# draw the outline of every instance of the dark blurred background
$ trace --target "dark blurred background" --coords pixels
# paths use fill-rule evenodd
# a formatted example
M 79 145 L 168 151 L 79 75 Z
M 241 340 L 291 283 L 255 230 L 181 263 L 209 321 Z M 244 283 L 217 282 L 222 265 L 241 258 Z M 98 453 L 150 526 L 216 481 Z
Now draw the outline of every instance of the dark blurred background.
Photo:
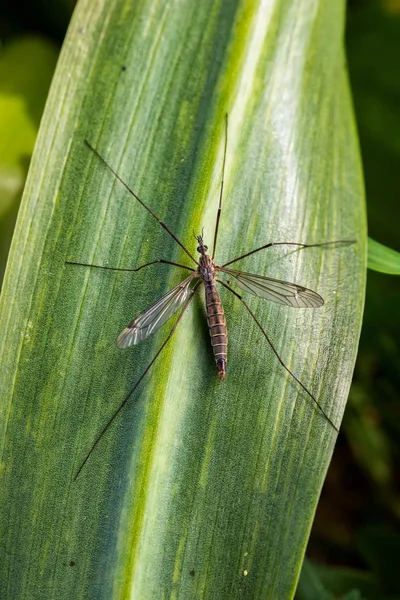
M 369 271 L 364 321 L 356 369 L 342 429 L 321 498 L 307 552 L 313 571 L 336 596 L 354 588 L 360 589 L 363 598 L 400 598 L 400 582 L 397 574 L 400 564 L 400 288 L 400 278 Z M 397 170 L 400 164 L 400 0 L 350 0 L 348 4 L 346 39 L 349 72 L 359 133 L 366 187 L 369 234 L 378 241 L 400 251 L 400 174 Z M 58 55 L 75 2 L 71 0 L 5 0 L 0 8 L 0 282 L 3 275 L 15 220 L 41 116 Z
M 344 592 L 357 580 L 365 598 L 400 598 L 400 282 L 400 278 L 368 270 L 367 291 L 361 339 L 354 377 L 341 431 L 320 501 L 307 553 L 313 562 L 345 566 L 349 569 L 321 571 L 328 583 L 334 576 L 337 593 Z M 400 0 L 349 0 L 347 14 L 346 43 L 349 74 L 358 129 L 365 180 L 369 236 L 400 252 L 400 54 Z M 369 575 L 357 573 L 350 569 L 369 570 Z

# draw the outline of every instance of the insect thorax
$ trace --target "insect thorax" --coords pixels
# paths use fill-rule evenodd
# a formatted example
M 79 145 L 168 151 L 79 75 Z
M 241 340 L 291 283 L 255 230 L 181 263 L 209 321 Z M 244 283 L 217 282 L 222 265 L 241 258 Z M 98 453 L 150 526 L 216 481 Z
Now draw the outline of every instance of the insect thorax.
M 201 254 L 199 258 L 199 266 L 198 270 L 200 275 L 204 282 L 210 282 L 214 281 L 215 275 L 215 267 L 214 262 L 211 257 L 205 254 Z

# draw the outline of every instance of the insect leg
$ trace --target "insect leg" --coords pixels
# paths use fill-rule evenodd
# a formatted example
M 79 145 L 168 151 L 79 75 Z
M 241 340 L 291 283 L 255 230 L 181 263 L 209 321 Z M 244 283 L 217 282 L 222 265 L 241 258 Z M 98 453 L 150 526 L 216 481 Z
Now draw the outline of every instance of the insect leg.
M 319 410 L 326 419 L 335 430 L 336 432 L 340 432 L 336 426 L 326 413 L 313 395 L 304 385 L 284 363 L 278 353 L 266 332 L 250 308 L 245 300 L 229 286 L 224 282 L 220 280 L 216 280 L 220 283 L 227 289 L 231 292 L 240 300 L 252 317 L 263 334 L 278 360 L 282 366 L 293 378 L 303 389 L 309 396 L 313 401 Z
M 192 293 L 187 300 L 182 309 L 174 325 L 170 331 L 167 337 L 153 358 L 135 384 L 118 408 L 111 417 L 93 444 L 89 452 L 81 464 L 73 479 L 75 482 L 100 440 L 105 434 L 118 415 L 127 403 L 155 362 L 164 348 L 175 332 L 178 325 L 190 303 L 201 281 L 198 281 L 194 287 Z
M 159 263 L 172 265 L 178 267 L 192 271 L 192 272 L 196 270 L 192 268 L 178 263 L 177 263 L 162 259 L 158 259 L 145 264 L 140 266 L 136 268 L 117 268 L 97 265 L 72 261 L 66 261 L 66 264 L 96 268 L 107 270 L 129 272 L 136 272 L 148 266 Z
M 165 223 L 151 210 L 127 184 L 116 172 L 108 163 L 98 151 L 92 145 L 88 140 L 85 140 L 85 144 L 89 147 L 104 164 L 113 174 L 124 187 L 153 217 L 169 234 L 181 247 L 188 256 L 197 264 L 199 263 L 197 261 L 187 249 L 179 239 Z
M 228 115 L 226 112 L 225 117 L 225 141 L 223 161 L 221 180 L 221 184 L 218 209 L 215 229 L 213 247 L 212 256 L 213 260 L 216 252 L 217 238 L 219 226 L 220 217 L 222 208 L 222 201 L 224 181 L 224 175 L 225 169 L 226 157 L 228 138 Z
M 269 248 L 273 246 L 285 245 L 290 246 L 295 246 L 301 248 L 324 247 L 334 245 L 341 245 L 346 246 L 355 243 L 355 240 L 338 240 L 336 241 L 332 241 L 320 243 L 312 244 L 306 244 L 290 242 L 281 242 L 269 243 L 253 250 L 230 261 L 220 266 L 224 267 L 234 263 L 242 259 L 260 251 Z

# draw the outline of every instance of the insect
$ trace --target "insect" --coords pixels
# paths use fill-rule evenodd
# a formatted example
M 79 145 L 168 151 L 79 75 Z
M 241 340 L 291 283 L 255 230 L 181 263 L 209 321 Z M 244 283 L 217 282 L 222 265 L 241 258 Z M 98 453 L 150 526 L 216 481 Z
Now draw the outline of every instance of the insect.
M 228 118 L 226 114 L 225 123 L 225 140 L 219 198 L 212 251 L 210 256 L 202 234 L 195 237 L 198 243 L 197 250 L 199 256 L 197 260 L 172 231 L 139 197 L 122 179 L 97 150 L 85 139 L 86 144 L 128 191 L 152 216 L 179 245 L 196 266 L 195 268 L 163 259 L 158 259 L 135 268 L 119 268 L 69 261 L 68 264 L 116 271 L 135 272 L 154 264 L 166 264 L 190 271 L 190 275 L 131 321 L 118 337 L 117 342 L 118 348 L 123 349 L 136 345 L 154 333 L 180 310 L 178 317 L 165 340 L 138 380 L 100 433 L 75 476 L 76 479 L 96 446 L 146 375 L 174 333 L 182 317 L 200 286 L 204 286 L 209 333 L 219 379 L 224 380 L 227 372 L 228 354 L 228 339 L 225 315 L 217 287 L 218 283 L 231 292 L 242 304 L 254 320 L 281 365 L 287 372 L 308 395 L 321 413 L 334 429 L 339 430 L 323 409 L 315 397 L 290 369 L 285 365 L 265 330 L 243 297 L 229 285 L 234 282 L 241 290 L 282 305 L 294 308 L 318 308 L 324 304 L 324 300 L 318 293 L 303 286 L 257 274 L 232 269 L 231 265 L 251 255 L 274 246 L 292 246 L 298 249 L 352 244 L 354 241 L 346 240 L 309 244 L 290 242 L 270 242 L 233 259 L 222 265 L 216 265 L 215 258 L 222 205 L 225 167 L 228 141 Z M 221 273 L 229 276 L 227 283 L 218 278 Z

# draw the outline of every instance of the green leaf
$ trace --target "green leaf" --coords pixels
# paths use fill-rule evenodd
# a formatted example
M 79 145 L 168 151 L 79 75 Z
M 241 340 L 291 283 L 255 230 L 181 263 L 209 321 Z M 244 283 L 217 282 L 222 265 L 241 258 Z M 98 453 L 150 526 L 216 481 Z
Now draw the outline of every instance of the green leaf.
M 313 564 L 305 558 L 303 563 L 296 594 L 296 600 L 334 600 L 334 595 L 329 592 L 323 585 Z
M 341 600 L 361 600 L 371 598 L 378 600 L 378 592 L 376 580 L 371 574 L 355 570 L 317 566 L 305 558 L 303 564 L 296 593 L 296 600 L 333 600 L 340 597 Z M 368 585 L 367 589 L 367 593 L 372 590 L 372 595 L 364 596 L 358 588 L 359 584 L 362 589 Z
M 343 600 L 363 600 L 363 599 L 360 592 L 357 590 L 352 590 L 348 592 L 340 599 Z
M 386 598 L 381 591 L 380 583 L 384 586 L 384 582 L 379 582 L 377 578 L 373 573 L 356 569 L 344 567 L 335 567 L 329 566 L 313 565 L 315 575 L 323 585 L 333 593 L 335 598 L 352 598 L 351 594 L 359 594 L 360 597 L 366 600 L 383 600 Z
M 212 244 L 221 175 L 225 113 L 229 112 L 229 138 L 217 262 L 221 264 L 268 241 L 319 242 L 330 240 L 357 240 L 350 245 L 294 251 L 279 246 L 256 254 L 238 264 L 238 268 L 295 282 L 319 291 L 326 303 L 318 310 L 297 310 L 245 296 L 290 370 L 314 393 L 326 413 L 339 426 L 352 376 L 362 318 L 366 265 L 366 233 L 360 161 L 343 54 L 344 2 L 274 0 L 268 4 L 235 0 L 130 3 L 80 0 L 59 61 L 34 154 L 10 254 L 0 307 L 3 470 L 1 529 L 6 550 L 0 577 L 11 598 L 217 598 L 254 597 L 286 599 L 293 596 L 317 501 L 337 435 L 304 390 L 283 370 L 254 321 L 236 298 L 221 289 L 229 330 L 228 379 L 218 381 L 207 330 L 202 293 L 195 299 L 149 375 L 95 449 L 76 482 L 72 478 L 101 430 L 153 357 L 172 324 L 129 352 L 121 353 L 113 342 L 126 323 L 184 277 L 183 272 L 159 264 L 132 275 L 67 265 L 66 260 L 130 268 L 158 258 L 189 264 L 189 259 L 83 143 L 87 138 L 193 253 L 196 245 L 192 235 L 204 226 L 205 243 Z
M 399 555 L 400 547 L 400 536 L 398 533 L 382 527 L 380 528 L 370 525 L 361 530 L 358 536 L 358 546 L 363 557 L 366 562 L 382 583 L 382 587 L 389 593 L 398 596 L 400 592 L 400 586 L 398 576 L 398 562 L 395 558 Z
M 377 271 L 389 274 L 400 274 L 400 253 L 377 242 L 369 237 L 368 242 L 368 268 Z

